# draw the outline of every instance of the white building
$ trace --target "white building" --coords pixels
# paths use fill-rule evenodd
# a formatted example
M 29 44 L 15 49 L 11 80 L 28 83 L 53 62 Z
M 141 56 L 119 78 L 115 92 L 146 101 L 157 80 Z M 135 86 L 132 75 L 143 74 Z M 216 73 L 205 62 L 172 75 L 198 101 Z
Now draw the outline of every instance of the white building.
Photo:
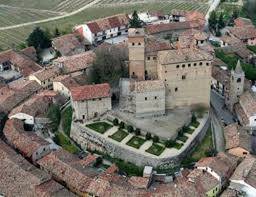
M 95 44 L 104 40 L 122 35 L 126 35 L 128 34 L 128 30 L 129 18 L 127 14 L 120 14 L 100 19 L 89 22 L 85 24 L 75 26 L 74 28 L 74 32 L 75 32 L 85 39 L 85 42 L 88 42 L 88 44 Z

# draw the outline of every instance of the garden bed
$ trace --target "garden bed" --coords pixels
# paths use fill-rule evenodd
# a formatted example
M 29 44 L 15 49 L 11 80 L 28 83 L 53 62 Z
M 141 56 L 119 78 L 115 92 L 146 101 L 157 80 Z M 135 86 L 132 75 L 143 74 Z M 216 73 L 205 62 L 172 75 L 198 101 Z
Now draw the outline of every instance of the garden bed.
M 184 135 L 183 136 L 179 136 L 177 139 L 177 140 L 181 141 L 185 143 L 187 141 L 188 137 Z
M 109 137 L 116 141 L 120 142 L 126 137 L 129 135 L 127 132 L 121 129 L 120 129 L 112 135 L 110 136 Z
M 113 127 L 111 124 L 104 122 L 97 122 L 95 123 L 94 123 L 86 125 L 86 127 L 87 127 L 99 133 L 103 134 L 109 129 Z
M 138 149 L 143 145 L 146 140 L 140 137 L 135 136 L 131 138 L 126 144 L 137 149 Z
M 145 151 L 147 152 L 154 155 L 158 156 L 162 154 L 161 153 L 165 150 L 165 147 L 155 143 L 153 143 L 151 147 Z
M 175 148 L 179 150 L 179 149 L 184 145 L 176 142 L 175 143 L 173 146 L 173 148 Z
M 200 122 L 196 121 L 192 122 L 191 122 L 190 126 L 194 126 L 192 127 L 197 128 L 200 124 Z

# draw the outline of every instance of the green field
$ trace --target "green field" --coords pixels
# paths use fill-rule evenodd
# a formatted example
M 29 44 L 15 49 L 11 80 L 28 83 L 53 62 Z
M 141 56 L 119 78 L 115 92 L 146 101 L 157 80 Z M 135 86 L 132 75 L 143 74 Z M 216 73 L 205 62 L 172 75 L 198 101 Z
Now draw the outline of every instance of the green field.
M 70 33 L 75 25 L 84 23 L 91 20 L 108 16 L 120 13 L 130 13 L 135 10 L 142 11 L 162 11 L 165 13 L 170 13 L 172 9 L 189 10 L 197 10 L 206 13 L 208 9 L 208 4 L 187 1 L 165 1 L 156 2 L 150 0 L 149 3 L 135 3 L 129 4 L 133 0 L 126 1 L 128 0 L 102 0 L 96 5 L 87 9 L 86 9 L 75 15 L 68 17 L 49 22 L 6 30 L 0 30 L 0 49 L 4 50 L 9 48 L 13 48 L 19 46 L 22 42 L 23 44 L 31 31 L 37 26 L 47 29 L 52 33 L 56 27 L 63 33 Z M 43 10 L 49 10 L 57 12 L 69 12 L 73 10 L 76 10 L 84 5 L 88 4 L 92 0 L 69 0 L 61 1 L 62 3 L 60 6 L 60 0 L 51 0 L 53 1 L 45 0 L 41 1 L 37 0 L 0 0 L 0 4 L 3 4 L 13 6 L 29 8 L 39 8 Z M 0 18 L 0 27 L 7 26 L 4 24 L 18 24 L 22 21 L 30 21 L 30 13 L 28 12 L 12 17 L 6 17 L 6 20 Z M 36 21 L 40 18 L 41 11 L 37 13 L 33 13 L 36 15 Z M 54 15 L 54 13 L 48 12 L 46 14 Z M 142 2 L 139 0 L 135 1 L 138 2 Z M 126 3 L 128 4 L 122 4 L 122 2 Z M 71 5 L 70 2 L 74 2 Z M 10 13 L 6 14 L 10 16 Z

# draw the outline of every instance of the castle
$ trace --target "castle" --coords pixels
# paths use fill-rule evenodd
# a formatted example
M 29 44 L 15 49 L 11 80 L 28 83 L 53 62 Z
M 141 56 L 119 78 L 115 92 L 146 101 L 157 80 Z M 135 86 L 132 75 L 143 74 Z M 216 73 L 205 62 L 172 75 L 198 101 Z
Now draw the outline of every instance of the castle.
M 187 48 L 176 47 L 169 45 L 165 42 L 155 40 L 155 47 L 152 47 L 152 39 L 145 34 L 144 29 L 133 29 L 128 30 L 129 69 L 129 79 L 122 79 L 120 82 L 121 95 L 120 93 L 121 108 L 127 111 L 135 113 L 137 117 L 142 117 L 147 116 L 164 114 L 166 110 L 173 109 L 178 107 L 202 105 L 203 106 L 209 107 L 210 103 L 211 63 L 212 65 L 213 56 L 202 50 L 194 44 Z M 151 41 L 151 45 L 149 48 L 148 46 Z

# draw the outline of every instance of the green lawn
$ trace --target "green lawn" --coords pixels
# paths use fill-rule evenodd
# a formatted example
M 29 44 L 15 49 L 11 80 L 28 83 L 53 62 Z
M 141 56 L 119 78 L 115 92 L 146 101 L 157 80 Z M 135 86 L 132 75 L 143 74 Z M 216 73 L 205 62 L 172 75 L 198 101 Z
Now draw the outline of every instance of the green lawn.
M 199 160 L 204 157 L 208 157 L 207 156 L 206 152 L 213 148 L 212 132 L 210 128 L 209 128 L 203 140 L 202 141 L 194 150 L 182 163 L 187 164 L 193 162 L 195 162 Z
M 120 129 L 112 135 L 110 136 L 109 137 L 116 141 L 121 142 L 127 135 L 128 137 L 128 133 L 125 131 L 121 129 Z
M 112 128 L 112 125 L 108 123 L 104 122 L 97 122 L 90 124 L 89 124 L 85 126 L 99 133 L 104 134 L 108 129 Z
M 256 46 L 247 46 L 247 48 L 256 54 Z
M 140 137 L 135 136 L 131 138 L 126 144 L 137 149 L 139 149 L 140 148 L 143 143 L 144 145 L 144 143 L 146 140 Z
M 147 152 L 154 155 L 158 156 L 162 154 L 161 153 L 165 150 L 165 147 L 155 143 L 153 143 L 151 147 L 145 151 Z
M 73 154 L 75 154 L 79 152 L 79 150 L 76 146 L 71 143 L 70 139 L 66 137 L 63 133 L 59 132 L 55 135 L 55 136 L 54 140 L 56 144 L 57 144 L 63 148 L 64 149 Z
M 61 115 L 62 119 L 62 126 L 63 130 L 66 135 L 70 136 L 70 132 L 72 120 L 72 117 L 73 111 L 71 106 L 68 107 L 63 111 Z

